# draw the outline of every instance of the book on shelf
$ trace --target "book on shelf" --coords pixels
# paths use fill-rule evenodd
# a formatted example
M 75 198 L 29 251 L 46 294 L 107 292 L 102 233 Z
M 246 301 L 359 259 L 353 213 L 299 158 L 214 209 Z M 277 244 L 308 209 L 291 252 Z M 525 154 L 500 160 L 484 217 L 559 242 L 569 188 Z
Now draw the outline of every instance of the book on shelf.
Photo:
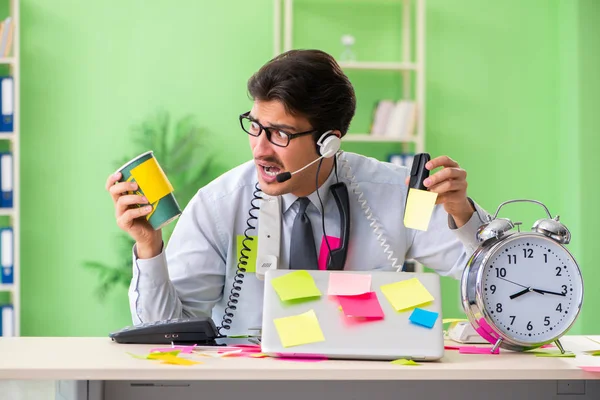
M 415 133 L 417 117 L 417 107 L 415 102 L 411 100 L 401 100 L 397 101 L 387 100 L 382 100 L 377 103 L 375 109 L 370 134 L 374 136 L 394 138 L 407 141 L 413 138 Z
M 8 152 L 0 152 L 0 208 L 13 208 L 13 158 L 12 153 Z

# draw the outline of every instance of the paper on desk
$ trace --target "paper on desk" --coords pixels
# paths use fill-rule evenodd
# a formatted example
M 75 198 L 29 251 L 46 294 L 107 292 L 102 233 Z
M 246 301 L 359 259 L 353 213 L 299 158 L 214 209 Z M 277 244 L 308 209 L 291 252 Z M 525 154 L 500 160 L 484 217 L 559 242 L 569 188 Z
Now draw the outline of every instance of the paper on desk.
M 381 286 L 382 291 L 395 310 L 402 311 L 415 307 L 424 305 L 434 300 L 433 296 L 428 291 L 417 278 L 413 278 Z
M 159 352 L 163 353 L 164 352 L 168 352 L 178 350 L 182 353 L 187 354 L 188 354 L 192 353 L 194 349 L 197 345 L 186 346 L 180 345 L 175 345 L 177 346 L 170 347 L 166 347 L 154 348 L 150 350 L 150 353 Z
M 331 272 L 329 278 L 328 295 L 334 295 L 349 296 L 360 295 L 366 293 L 371 292 L 371 282 L 372 278 L 370 274 L 342 273 Z
M 497 349 L 493 353 L 491 352 L 492 348 L 490 347 L 465 346 L 460 346 L 459 349 L 459 353 L 462 354 L 480 354 L 495 355 L 499 354 L 499 348 Z
M 415 366 L 419 366 L 420 364 L 412 360 L 404 359 L 397 359 L 392 361 L 391 362 L 391 363 L 396 365 Z
M 256 271 L 257 240 L 257 236 L 249 236 L 254 240 L 246 240 L 244 244 L 245 235 L 237 235 L 237 260 L 241 259 L 242 255 L 249 257 L 245 260 L 247 264 L 243 267 L 247 270 L 245 271 L 255 273 Z M 247 247 L 247 249 L 244 248 Z
M 161 363 L 166 364 L 180 365 L 189 366 L 197 364 L 201 364 L 201 362 L 189 360 L 189 359 L 179 357 L 171 355 L 164 355 L 156 359 L 161 361 Z
M 384 318 L 384 313 L 380 305 L 379 301 L 375 292 L 370 292 L 359 295 L 353 296 L 337 296 L 339 302 L 343 312 L 348 317 L 360 317 L 372 319 L 380 319 Z
M 410 188 L 408 194 L 404 218 L 404 225 L 408 228 L 426 231 L 428 227 L 435 204 L 437 197 L 437 193 L 413 188 Z
M 432 329 L 438 317 L 438 313 L 418 308 L 415 308 L 409 318 L 409 320 L 414 324 L 420 325 Z
M 308 300 L 320 297 L 321 293 L 315 284 L 314 280 L 310 274 L 305 270 L 298 270 L 278 277 L 271 280 L 271 284 L 279 296 L 281 301 L 286 301 L 302 299 Z
M 284 347 L 288 347 L 324 341 L 325 339 L 322 332 L 317 318 L 315 313 L 312 309 L 307 312 L 297 315 L 274 319 L 275 325 L 282 344 Z

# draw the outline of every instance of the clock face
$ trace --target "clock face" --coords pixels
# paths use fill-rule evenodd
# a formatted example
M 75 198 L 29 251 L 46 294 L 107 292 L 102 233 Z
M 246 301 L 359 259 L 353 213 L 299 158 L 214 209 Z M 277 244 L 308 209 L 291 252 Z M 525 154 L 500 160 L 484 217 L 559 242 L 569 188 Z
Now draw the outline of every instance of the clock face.
M 498 329 L 509 337 L 525 344 L 550 341 L 563 334 L 577 317 L 583 294 L 583 285 L 580 272 L 572 256 L 561 246 L 551 239 L 541 235 L 525 234 L 510 237 L 492 253 L 483 267 L 481 277 L 483 305 Z

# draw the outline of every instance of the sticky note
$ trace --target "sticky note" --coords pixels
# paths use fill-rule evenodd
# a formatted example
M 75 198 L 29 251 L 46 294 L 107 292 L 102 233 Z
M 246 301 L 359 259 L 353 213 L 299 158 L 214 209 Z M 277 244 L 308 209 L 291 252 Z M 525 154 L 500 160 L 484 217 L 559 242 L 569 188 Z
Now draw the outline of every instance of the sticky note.
M 587 372 L 593 372 L 600 373 L 600 366 L 580 366 L 578 367 Z
M 468 320 L 467 319 L 455 318 L 445 318 L 442 320 L 442 324 L 446 324 L 449 323 L 451 324 L 459 322 L 468 322 Z
M 596 356 L 600 356 L 600 350 L 591 350 L 583 352 L 587 355 Z
M 255 273 L 256 271 L 257 240 L 257 236 L 249 236 L 254 240 L 246 240 L 244 244 L 243 242 L 246 236 L 242 235 L 237 235 L 237 256 L 236 260 L 239 260 L 242 255 L 242 250 L 244 250 L 243 255 L 249 258 L 245 259 L 246 263 L 245 268 L 247 272 Z M 245 249 L 246 246 L 249 249 Z
M 131 174 L 142 190 L 149 203 L 152 204 L 175 190 L 155 158 L 150 158 L 132 169 Z
M 419 366 L 420 364 L 412 360 L 404 359 L 399 359 L 391 361 L 392 364 L 398 365 L 415 366 Z
M 329 276 L 328 295 L 336 295 L 349 296 L 358 295 L 371 292 L 371 282 L 372 278 L 370 274 L 342 273 L 331 272 Z
M 375 292 L 370 292 L 364 294 L 353 296 L 338 296 L 338 300 L 345 315 L 349 317 L 358 317 L 378 319 L 384 318 L 384 313 L 380 305 L 379 301 Z
M 283 346 L 288 347 L 324 341 L 324 337 L 314 310 L 312 309 L 305 313 L 297 315 L 274 319 L 275 326 Z
M 308 272 L 304 270 L 298 270 L 278 277 L 271 280 L 271 284 L 279 296 L 281 301 L 287 301 L 301 299 L 312 299 L 320 297 L 321 293 L 315 284 L 314 280 Z
M 569 352 L 562 353 L 558 350 L 554 351 L 532 351 L 528 352 L 536 355 L 536 357 L 548 357 L 567 358 L 573 358 L 577 356 L 573 353 Z
M 409 317 L 409 321 L 415 324 L 423 326 L 431 329 L 435 324 L 438 317 L 438 313 L 418 308 L 415 308 Z
M 460 346 L 459 349 L 459 353 L 462 354 L 480 354 L 491 355 L 491 354 L 495 355 L 499 354 L 499 348 L 495 349 L 497 350 L 492 353 L 491 350 L 493 349 L 490 347 L 465 346 L 464 346 Z
M 175 351 L 179 350 L 182 353 L 189 354 L 193 352 L 193 350 L 196 346 L 197 345 L 192 345 L 190 346 L 178 346 L 159 348 L 154 348 L 150 350 L 150 353 L 162 352 L 160 353 Z
M 182 351 L 178 350 L 172 350 L 174 351 L 158 352 L 154 352 L 150 353 L 147 357 L 147 359 L 159 359 L 163 358 L 167 356 L 175 356 L 175 357 Z
M 416 277 L 406 280 L 380 286 L 382 291 L 395 310 L 399 311 L 403 311 L 408 309 L 426 304 L 434 300 L 433 296 L 428 291 Z
M 200 362 L 194 361 L 187 359 L 171 355 L 165 355 L 159 358 L 156 358 L 161 361 L 162 364 L 166 364 L 181 365 L 188 366 L 202 363 Z
M 318 266 L 319 270 L 327 270 L 327 264 L 329 253 L 329 248 L 332 250 L 337 249 L 341 247 L 341 239 L 336 237 L 331 236 L 327 236 L 327 242 L 323 239 L 321 243 L 319 255 L 318 260 Z M 327 243 L 330 244 L 328 248 Z
M 437 193 L 418 189 L 410 188 L 407 199 L 404 220 L 404 225 L 408 228 L 426 231 L 428 227 L 435 204 L 437 197 Z

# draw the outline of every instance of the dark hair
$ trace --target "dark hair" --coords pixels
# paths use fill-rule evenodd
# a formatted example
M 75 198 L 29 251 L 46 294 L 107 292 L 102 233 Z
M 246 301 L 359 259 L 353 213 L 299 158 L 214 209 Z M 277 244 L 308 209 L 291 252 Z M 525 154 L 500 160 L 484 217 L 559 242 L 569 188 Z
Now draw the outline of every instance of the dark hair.
M 275 57 L 266 64 L 248 80 L 248 91 L 253 100 L 269 101 L 276 100 L 281 101 L 289 114 L 304 116 L 319 134 L 331 129 L 340 131 L 342 136 L 346 134 L 355 112 L 356 104 L 355 92 L 349 80 L 333 57 L 321 50 L 290 50 Z

